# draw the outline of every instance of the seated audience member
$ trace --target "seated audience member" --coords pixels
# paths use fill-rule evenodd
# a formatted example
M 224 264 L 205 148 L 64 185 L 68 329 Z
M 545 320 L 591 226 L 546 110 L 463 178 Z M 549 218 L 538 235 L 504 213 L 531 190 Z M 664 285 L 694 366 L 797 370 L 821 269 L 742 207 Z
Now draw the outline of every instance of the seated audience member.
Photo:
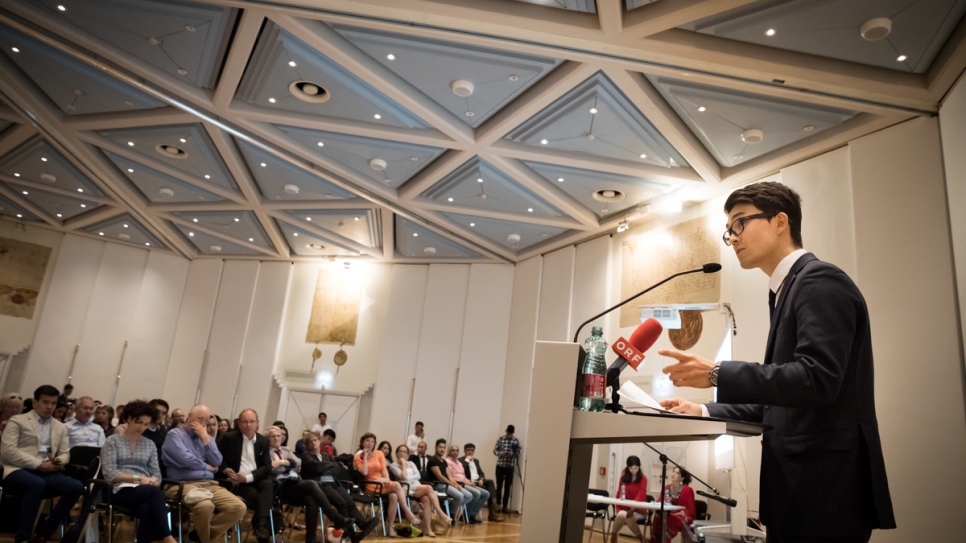
M 431 483 L 437 491 L 446 493 L 453 501 L 451 511 L 455 512 L 460 510 L 464 502 L 468 504 L 473 498 L 472 494 L 464 489 L 460 484 L 451 477 L 445 456 L 447 449 L 447 441 L 441 438 L 436 441 L 434 456 L 429 458 L 427 472 L 427 482 Z M 468 523 L 468 518 L 463 520 Z
M 386 460 L 382 452 L 375 448 L 376 439 L 374 434 L 365 432 L 360 441 L 361 451 L 354 456 L 354 465 L 357 471 L 361 473 L 369 483 L 380 483 L 382 494 L 388 494 L 388 516 L 387 523 L 390 527 L 389 533 L 391 537 L 397 537 L 395 531 L 392 527 L 395 523 L 397 504 L 411 524 L 419 524 L 420 520 L 410 510 L 406 501 L 406 496 L 402 486 L 395 482 L 389 480 Z M 365 485 L 367 491 L 372 493 L 377 492 L 379 487 L 375 485 Z
M 435 490 L 429 484 L 421 484 L 419 471 L 415 463 L 409 461 L 409 448 L 405 445 L 399 445 L 396 450 L 395 461 L 388 467 L 395 475 L 398 482 L 409 485 L 409 495 L 420 502 L 424 528 L 424 534 L 430 537 L 435 537 L 432 524 L 432 516 L 434 509 L 441 520 L 448 526 L 452 523 L 452 519 L 446 515 L 441 507 Z
M 329 454 L 333 457 L 337 457 L 337 451 L 333 444 L 337 434 L 331 428 L 322 433 L 320 450 Z
M 111 427 L 115 428 L 122 423 L 121 418 L 123 415 L 123 410 L 125 406 L 124 404 L 119 404 L 114 411 L 114 417 L 111 421 Z
M 326 429 L 331 429 L 331 426 L 327 422 L 327 414 L 324 412 L 320 412 L 318 415 L 318 423 L 312 426 L 312 431 L 318 432 L 321 436 Z
M 111 422 L 114 418 L 114 411 L 112 407 L 108 405 L 101 405 L 96 408 L 94 414 L 94 422 L 101 427 L 106 437 L 114 434 L 114 426 L 111 425 Z
M 64 403 L 57 403 L 53 413 L 52 418 L 62 423 L 64 422 L 65 418 L 68 408 L 68 404 Z
M 63 388 L 63 393 L 59 394 L 57 401 L 66 405 L 68 403 L 72 401 L 72 395 L 74 388 L 72 384 L 68 383 Z
M 669 477 L 670 483 L 662 490 L 661 498 L 668 504 L 681 506 L 686 509 L 679 511 L 669 512 L 667 516 L 667 529 L 666 538 L 660 538 L 669 543 L 679 532 L 686 531 L 685 537 L 690 541 L 690 525 L 696 517 L 696 507 L 693 489 L 689 485 L 692 476 L 686 471 L 682 471 L 679 467 L 674 467 Z M 661 531 L 661 515 L 653 515 L 650 543 L 658 543 Z
M 169 409 L 168 403 L 162 399 L 152 399 L 148 403 L 157 410 L 157 416 L 144 431 L 142 435 L 154 442 L 158 451 L 161 456 L 162 447 L 165 441 L 168 430 L 165 423 Z M 126 424 L 122 422 L 115 427 L 114 434 L 123 434 L 126 429 Z M 164 474 L 164 463 L 162 463 L 162 471 Z
M 0 434 L 4 429 L 9 419 L 14 416 L 22 413 L 23 407 L 23 401 L 19 393 L 9 393 L 0 397 Z
M 428 462 L 431 456 L 426 454 L 427 450 L 427 443 L 424 441 L 420 441 L 417 445 L 416 452 L 410 455 L 409 460 L 414 463 L 419 471 L 421 481 L 429 481 L 434 480 L 427 475 L 428 466 Z
M 312 430 L 307 429 L 303 431 L 300 439 L 296 441 L 295 447 L 294 451 L 297 456 L 301 457 L 301 455 L 305 453 L 307 449 L 306 441 Z
M 101 466 L 103 478 L 113 484 L 113 491 L 118 501 L 132 507 L 137 511 L 138 521 L 136 536 L 138 541 L 148 542 L 162 540 L 166 543 L 175 543 L 168 525 L 165 494 L 161 487 L 161 472 L 156 448 L 153 442 L 142 436 L 143 431 L 155 417 L 155 410 L 146 401 L 133 401 L 127 405 L 125 412 L 126 432 L 122 435 L 112 435 L 105 443 L 101 450 Z M 80 398 L 78 406 L 84 401 Z
M 236 484 L 235 493 L 254 511 L 253 530 L 260 543 L 268 540 L 272 536 L 269 517 L 274 497 L 274 490 L 268 438 L 257 433 L 259 422 L 257 413 L 252 409 L 244 409 L 239 415 L 239 430 L 227 433 L 219 445 L 223 458 L 217 477 Z
M 283 436 L 282 444 L 283 448 L 288 446 L 288 431 L 283 421 L 275 421 L 271 426 L 279 428 L 282 432 Z
M 451 478 L 462 486 L 463 492 L 468 492 L 473 496 L 470 500 L 466 502 L 467 514 L 468 518 L 463 521 L 469 524 L 482 522 L 476 519 L 480 515 L 483 505 L 490 499 L 490 493 L 484 488 L 469 480 L 465 475 L 464 467 L 458 458 L 460 448 L 456 445 L 451 445 L 448 450 L 448 454 L 446 459 L 449 472 Z
M 92 398 L 88 396 L 83 396 L 77 400 L 76 405 L 75 418 L 65 423 L 68 433 L 69 442 L 71 447 L 81 446 L 100 447 L 104 445 L 106 439 L 103 428 L 99 425 L 95 423 L 93 416 L 94 408 L 94 403 Z
M 337 528 L 345 529 L 351 541 L 356 542 L 360 541 L 372 531 L 380 521 L 376 518 L 368 519 L 356 508 L 350 494 L 336 482 L 336 476 L 342 468 L 331 456 L 319 450 L 320 439 L 317 434 L 311 432 L 306 442 L 307 452 L 299 459 L 282 447 L 273 445 L 273 465 L 278 478 L 282 480 L 282 475 L 278 475 L 282 470 L 289 478 L 282 481 L 279 490 L 279 496 L 288 501 L 301 502 L 306 505 L 306 542 L 315 541 L 315 533 L 318 522 L 319 507 Z M 273 428 L 269 436 L 273 444 L 280 442 L 280 436 L 272 437 L 279 429 Z M 301 480 L 290 476 L 301 463 Z M 285 466 L 284 461 L 290 462 Z
M 219 421 L 218 426 L 218 436 L 219 438 L 229 431 L 230 431 L 230 427 L 229 422 L 226 418 L 221 418 L 216 415 Z
M 65 519 L 83 491 L 83 484 L 61 472 L 70 459 L 69 442 L 66 429 L 63 424 L 52 417 L 58 398 L 58 390 L 50 385 L 43 385 L 35 389 L 31 412 L 13 416 L 7 422 L 0 445 L 0 462 L 4 469 L 3 487 L 5 491 L 20 497 L 20 514 L 14 541 L 18 543 L 29 541 L 44 542 Z M 42 499 L 59 496 L 57 503 L 44 523 L 37 527 L 34 537 L 30 538 Z
M 391 444 L 387 441 L 381 441 L 376 449 L 383 453 L 383 455 L 387 463 L 388 464 L 392 462 L 393 457 Z M 393 474 L 390 469 L 389 474 L 389 479 L 393 481 L 396 480 Z
M 206 424 L 206 432 L 208 433 L 209 437 L 218 441 L 218 420 L 216 415 L 210 415 Z
M 185 424 L 167 433 L 162 450 L 162 460 L 167 469 L 167 477 L 184 482 L 184 492 L 186 496 L 196 489 L 203 489 L 213 493 L 211 498 L 188 504 L 194 534 L 189 534 L 189 538 L 205 543 L 219 541 L 229 528 L 244 517 L 247 509 L 243 501 L 213 480 L 214 475 L 208 466 L 220 466 L 223 459 L 213 439 L 207 433 L 206 422 L 211 412 L 206 405 L 197 405 L 189 411 Z M 176 486 L 166 489 L 167 499 L 173 499 L 177 491 Z
M 408 449 L 411 451 L 415 451 L 420 441 L 425 441 L 424 423 L 420 421 L 415 422 L 414 434 L 408 436 L 406 444 Z
M 75 417 L 75 407 L 76 403 L 73 401 L 69 401 L 67 404 L 67 409 L 65 413 L 64 412 L 63 422 L 66 423 L 74 419 Z
M 462 466 L 466 479 L 472 482 L 478 487 L 483 488 L 489 493 L 488 506 L 488 521 L 493 522 L 501 522 L 505 519 L 497 513 L 497 496 L 493 480 L 486 479 L 478 459 L 475 456 L 475 445 L 471 443 L 464 444 L 464 456 L 458 459 Z
M 179 408 L 175 408 L 171 413 L 170 420 L 167 425 L 167 429 L 169 430 L 177 427 L 184 423 L 185 417 L 183 410 Z
M 615 497 L 619 499 L 643 502 L 647 502 L 647 478 L 642 474 L 640 458 L 631 454 L 626 460 L 626 466 L 622 473 Z M 618 535 L 622 526 L 626 525 L 635 537 L 639 540 L 643 540 L 643 535 L 637 521 L 646 519 L 648 510 L 632 510 L 625 506 L 616 506 L 617 514 L 612 525 L 611 543 L 617 543 Z

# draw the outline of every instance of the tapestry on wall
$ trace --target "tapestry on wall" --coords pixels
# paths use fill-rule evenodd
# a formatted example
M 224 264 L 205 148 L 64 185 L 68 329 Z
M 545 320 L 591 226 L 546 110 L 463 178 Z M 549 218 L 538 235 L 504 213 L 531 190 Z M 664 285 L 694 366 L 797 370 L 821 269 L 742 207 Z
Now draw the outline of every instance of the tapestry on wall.
M 306 343 L 329 343 L 351 345 L 355 345 L 362 294 L 362 283 L 348 277 L 340 270 L 323 268 L 319 271 L 306 338 Z
M 718 262 L 720 258 L 720 234 L 713 231 L 707 219 L 702 217 L 681 223 L 668 228 L 654 231 L 624 242 L 622 248 L 621 298 L 625 299 L 675 273 L 701 267 L 704 263 Z M 620 314 L 620 326 L 624 328 L 639 325 L 641 316 L 639 306 L 705 303 L 718 303 L 720 296 L 720 274 L 705 274 L 699 273 L 676 278 L 651 292 L 622 307 Z
M 32 319 L 52 248 L 0 237 L 0 315 Z

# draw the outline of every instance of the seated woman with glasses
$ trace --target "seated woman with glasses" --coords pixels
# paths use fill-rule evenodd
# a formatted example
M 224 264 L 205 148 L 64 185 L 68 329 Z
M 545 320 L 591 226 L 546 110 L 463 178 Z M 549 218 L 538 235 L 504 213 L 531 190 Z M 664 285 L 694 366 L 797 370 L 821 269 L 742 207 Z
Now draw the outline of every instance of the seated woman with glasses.
M 15 415 L 21 414 L 23 407 L 23 401 L 21 397 L 18 393 L 8 393 L 1 397 L 0 398 L 0 434 L 6 426 L 8 420 Z
M 412 513 L 407 504 L 405 492 L 400 484 L 389 479 L 386 460 L 382 452 L 375 448 L 376 442 L 375 434 L 365 432 L 360 441 L 361 450 L 354 458 L 354 465 L 357 471 L 363 475 L 368 483 L 379 483 L 364 485 L 369 493 L 377 493 L 380 484 L 383 494 L 388 494 L 388 525 L 392 527 L 396 518 L 397 504 L 412 524 L 419 524 L 420 520 Z M 396 537 L 395 530 L 391 528 L 389 532 L 390 537 Z
M 161 475 L 156 446 L 153 441 L 141 435 L 156 416 L 156 409 L 144 401 L 138 400 L 127 404 L 123 414 L 126 425 L 123 433 L 109 436 L 101 450 L 102 474 L 105 480 L 113 483 L 113 491 L 117 500 L 129 505 L 136 510 L 139 522 L 136 535 L 138 541 L 148 542 L 161 540 L 167 543 L 175 543 L 168 525 L 165 495 L 161 487 Z

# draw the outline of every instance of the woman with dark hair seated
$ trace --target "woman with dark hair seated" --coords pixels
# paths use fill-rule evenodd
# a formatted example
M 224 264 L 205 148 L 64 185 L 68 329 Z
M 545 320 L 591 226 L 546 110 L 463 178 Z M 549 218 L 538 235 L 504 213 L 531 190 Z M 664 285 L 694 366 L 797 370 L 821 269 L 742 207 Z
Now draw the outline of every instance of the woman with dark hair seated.
M 684 510 L 667 513 L 668 523 L 667 533 L 663 541 L 667 543 L 680 532 L 684 532 L 684 541 L 690 541 L 690 525 L 696 517 L 696 507 L 693 489 L 689 485 L 692 479 L 689 473 L 678 468 L 674 467 L 669 477 L 670 481 L 662 493 L 662 498 L 667 504 L 682 506 Z M 652 525 L 650 542 L 658 543 L 658 536 L 661 532 L 661 516 L 655 513 Z
M 381 441 L 376 449 L 383 453 L 387 466 L 392 463 L 393 456 L 391 444 L 387 441 Z M 390 470 L 388 474 L 391 481 L 398 481 L 394 473 Z
M 357 471 L 362 474 L 368 483 L 381 483 L 381 492 L 388 495 L 388 516 L 387 523 L 390 527 L 389 532 L 389 537 L 396 537 L 396 533 L 393 527 L 397 511 L 397 504 L 410 523 L 415 525 L 420 523 L 420 519 L 414 515 L 408 506 L 404 489 L 400 484 L 389 479 L 386 459 L 382 452 L 375 447 L 376 439 L 375 435 L 371 433 L 365 433 L 360 440 L 360 452 L 354 456 L 354 465 Z M 367 493 L 376 493 L 379 486 L 372 484 L 365 485 Z
M 111 436 L 114 432 L 114 427 L 111 422 L 114 418 L 114 410 L 112 406 L 108 405 L 102 405 L 97 407 L 94 414 L 94 423 L 102 427 L 104 431 L 105 436 Z
M 622 473 L 616 497 L 619 499 L 643 502 L 647 501 L 646 489 L 647 485 L 647 478 L 642 474 L 640 457 L 632 455 L 627 458 L 625 468 Z M 638 520 L 646 519 L 647 511 L 635 509 L 633 510 L 625 506 L 616 506 L 617 513 L 612 525 L 612 532 L 611 543 L 616 543 L 621 526 L 626 525 L 635 537 L 643 542 L 643 534 L 638 525 Z
M 157 410 L 146 402 L 139 400 L 127 403 L 123 414 L 126 427 L 123 433 L 109 436 L 101 450 L 102 474 L 105 480 L 112 483 L 115 498 L 133 507 L 137 512 L 139 523 L 137 530 L 137 541 L 147 542 L 160 540 L 166 543 L 175 543 L 168 526 L 164 492 L 161 488 L 161 475 L 155 443 L 141 435 L 156 416 Z

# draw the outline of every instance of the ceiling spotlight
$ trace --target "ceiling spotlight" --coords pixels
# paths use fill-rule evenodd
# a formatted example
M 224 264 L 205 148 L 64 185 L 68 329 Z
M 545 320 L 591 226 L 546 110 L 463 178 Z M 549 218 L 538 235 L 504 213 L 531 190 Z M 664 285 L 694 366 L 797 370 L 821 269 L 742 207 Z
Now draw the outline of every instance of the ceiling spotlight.
M 475 223 L 470 223 L 470 227 L 475 227 Z
M 324 143 L 320 141 L 317 144 L 317 146 L 322 147 L 324 147 Z
M 893 22 L 890 18 L 882 17 L 878 17 L 869 20 L 862 24 L 860 28 L 860 34 L 862 38 L 868 41 L 877 41 L 886 38 L 892 31 Z
M 812 125 L 805 125 L 807 126 L 803 127 L 803 130 L 807 132 L 813 131 L 815 127 Z
M 598 113 L 599 110 L 595 107 L 593 107 L 589 109 L 589 113 L 593 115 L 594 114 Z
M 387 54 L 386 58 L 391 61 L 396 59 L 396 57 L 394 54 L 390 53 L 388 54 Z
M 208 174 L 205 174 L 204 177 L 205 179 L 209 179 L 212 177 Z
M 617 233 L 621 233 L 629 229 L 629 225 L 626 219 L 620 222 L 617 228 Z
M 418 233 L 414 232 L 413 235 L 413 237 L 418 237 Z
M 511 243 L 515 244 L 519 242 L 520 242 L 521 238 L 520 234 L 512 233 L 507 236 L 507 240 Z
M 707 109 L 708 108 L 704 106 L 700 106 L 696 109 L 700 112 L 705 112 Z
M 16 214 L 17 218 L 22 218 L 22 214 L 17 214 L 17 216 Z
M 374 114 L 374 118 L 377 120 L 381 119 L 381 115 L 377 113 L 378 114 Z
M 77 192 L 82 193 L 84 192 L 82 188 L 78 188 L 77 191 Z
M 546 145 L 549 143 L 547 139 L 542 139 L 540 142 L 541 144 Z
M 475 89 L 474 83 L 466 80 L 456 80 L 451 83 L 451 89 L 454 94 L 460 97 L 468 97 L 472 95 Z
M 436 254 L 437 250 L 435 247 L 428 246 L 423 249 L 424 254 L 432 255 Z
M 310 217 L 306 217 L 305 220 L 311 222 L 312 220 L 312 218 Z
M 250 242 L 254 242 L 254 238 L 248 238 L 249 243 Z
M 472 117 L 476 115 L 475 114 L 473 111 L 467 111 L 463 114 L 468 117 Z
M 193 218 L 192 221 L 196 223 L 198 222 L 198 219 L 197 218 Z
M 235 219 L 234 217 L 234 222 L 240 222 L 240 219 L 236 217 Z
M 528 208 L 527 211 L 532 213 L 533 212 L 533 208 Z
M 180 138 L 180 142 L 182 143 L 186 143 L 186 139 L 184 138 Z
M 189 237 L 193 237 L 194 235 L 194 233 L 193 232 L 189 232 Z
M 299 234 L 297 232 L 293 232 L 293 236 L 296 237 L 298 237 Z
M 483 183 L 483 178 L 478 178 L 477 181 L 479 183 Z
M 908 56 L 904 55 L 900 55 L 895 59 L 899 62 L 902 62 L 906 60 Z
M 18 53 L 20 52 L 19 48 L 15 47 L 12 47 L 11 49 L 13 53 Z
M 508 80 L 512 82 L 515 82 L 519 80 L 519 76 L 518 76 L 514 74 L 510 74 L 512 75 L 508 76 Z
M 222 251 L 222 247 L 217 245 L 212 245 L 208 248 L 213 252 L 220 252 Z
M 62 214 L 59 213 L 55 215 L 58 216 L 56 217 L 61 218 L 62 216 Z
M 129 142 L 128 140 L 127 145 L 133 147 L 135 145 L 134 142 L 130 141 Z
M 121 225 L 125 228 L 128 228 L 129 226 L 129 225 L 125 223 L 126 224 Z
M 269 102 L 273 104 L 277 102 L 277 101 L 274 97 L 270 97 L 268 100 Z
M 59 11 L 64 12 L 66 11 L 66 7 L 62 5 L 58 5 L 57 7 Z
M 743 155 L 737 154 L 739 155 L 735 155 L 734 159 L 737 161 L 743 159 Z
M 29 194 L 28 191 L 22 191 L 23 196 L 24 195 L 28 195 Z
M 453 202 L 455 200 L 451 197 L 449 197 L 448 200 L 449 202 Z
M 559 182 L 563 182 L 566 180 L 562 177 L 560 177 L 556 180 Z
M 355 222 L 356 221 L 359 221 L 359 217 L 354 217 Z
M 291 67 L 296 67 L 297 65 L 295 61 L 289 61 L 288 65 Z
M 267 167 L 267 164 L 263 162 L 259 164 L 261 165 L 260 166 L 264 168 Z
M 647 155 L 643 153 L 639 155 L 641 159 L 646 159 L 647 157 Z
M 42 162 L 46 162 L 49 160 L 45 157 L 43 157 L 41 158 Z
M 104 232 L 98 232 L 98 235 L 103 236 L 104 236 Z M 19 218 L 19 215 L 18 216 Z
M 126 241 L 131 239 L 131 236 L 128 234 L 122 233 L 118 235 L 118 238 Z
M 86 204 L 80 204 L 81 209 L 82 208 L 86 208 L 87 207 Z
M 16 177 L 20 177 L 20 173 L 14 173 L 15 178 Z
M 370 168 L 376 171 L 384 171 L 388 165 L 386 161 L 382 159 L 378 158 L 374 158 L 369 161 Z
M 770 29 L 766 30 L 765 35 L 770 37 L 775 35 L 776 34 L 776 30 L 773 28 L 768 28 Z
M 134 102 L 129 100 L 125 100 L 124 103 L 125 105 L 129 106 L 133 106 L 134 104 Z
M 150 243 L 149 242 L 145 242 L 145 246 L 150 246 Z
M 134 170 L 132 168 L 128 168 L 127 171 L 130 173 L 134 173 Z

